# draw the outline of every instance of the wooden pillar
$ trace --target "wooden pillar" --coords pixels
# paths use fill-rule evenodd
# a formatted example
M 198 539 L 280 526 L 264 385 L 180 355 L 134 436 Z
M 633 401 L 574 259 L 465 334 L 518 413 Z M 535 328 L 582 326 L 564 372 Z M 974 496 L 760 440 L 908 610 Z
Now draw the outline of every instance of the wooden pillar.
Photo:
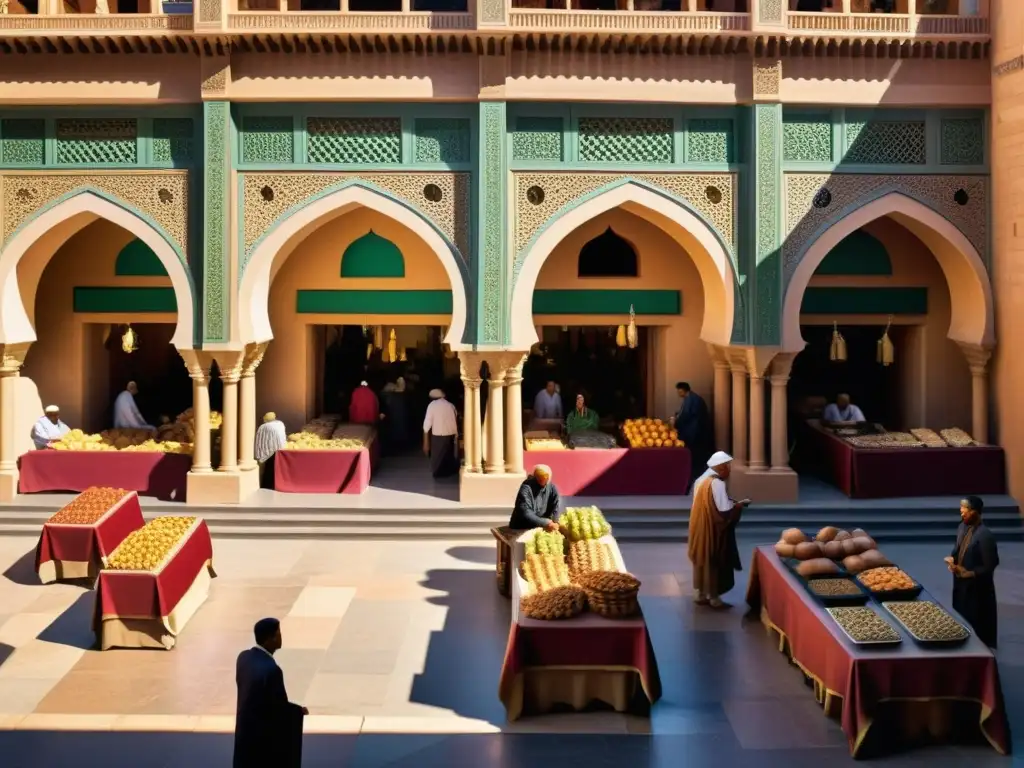
M 788 414 L 788 397 L 787 388 L 790 370 L 795 355 L 786 353 L 776 357 L 772 364 L 770 379 L 771 385 L 771 470 L 777 472 L 790 472 L 789 463 Z
M 522 371 L 526 358 L 526 354 L 516 358 L 511 366 L 506 369 L 505 378 L 505 472 L 517 474 L 524 472 L 524 460 L 522 398 Z
M 747 414 L 747 372 L 745 364 L 732 361 L 730 365 L 732 373 L 732 455 L 735 461 L 742 464 L 747 462 L 748 421 Z
M 464 386 L 464 417 L 463 431 L 465 459 L 464 464 L 466 472 L 479 473 L 483 471 L 482 465 L 483 437 L 481 426 L 481 404 L 480 389 L 482 382 L 480 375 L 480 361 L 477 355 L 472 353 L 460 353 L 461 376 Z
M 504 392 L 504 370 L 497 365 L 489 366 L 490 376 L 488 383 L 488 400 L 484 423 L 486 438 L 486 449 L 484 459 L 484 472 L 489 473 L 503 473 L 505 469 L 503 432 L 504 422 L 503 408 Z
M 712 344 L 708 344 L 708 350 L 713 362 L 714 370 L 714 385 L 712 407 L 714 425 L 715 445 L 716 450 L 728 451 L 730 442 L 729 430 L 731 402 L 730 398 L 731 380 L 728 360 L 722 348 Z
M 194 436 L 192 472 L 197 473 L 208 473 L 212 471 L 211 460 L 211 435 L 209 390 L 210 368 L 205 366 L 188 366 L 193 385 L 193 408 Z
M 765 453 L 765 383 L 762 372 L 752 370 L 749 377 L 750 397 L 750 447 L 750 458 L 749 465 L 752 470 L 762 470 L 766 468 Z
M 989 440 L 988 430 L 989 412 L 989 394 L 987 366 L 991 356 L 991 349 L 977 345 L 960 342 L 960 346 L 968 362 L 972 377 L 972 420 L 971 435 L 978 443 L 987 444 Z

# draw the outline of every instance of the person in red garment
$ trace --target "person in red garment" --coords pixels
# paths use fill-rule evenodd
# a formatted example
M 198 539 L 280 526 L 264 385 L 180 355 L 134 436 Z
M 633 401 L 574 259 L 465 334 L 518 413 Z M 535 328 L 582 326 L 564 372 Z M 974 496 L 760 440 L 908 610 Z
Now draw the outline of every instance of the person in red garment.
M 359 386 L 352 394 L 349 409 L 349 422 L 356 424 L 376 425 L 382 417 L 378 398 L 366 381 L 362 381 Z

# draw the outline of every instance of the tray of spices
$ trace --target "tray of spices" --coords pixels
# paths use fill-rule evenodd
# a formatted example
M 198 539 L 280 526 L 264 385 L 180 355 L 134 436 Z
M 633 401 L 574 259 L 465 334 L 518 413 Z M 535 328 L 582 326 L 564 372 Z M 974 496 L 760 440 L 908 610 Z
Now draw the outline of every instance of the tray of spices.
M 825 606 L 851 606 L 864 605 L 870 598 L 867 592 L 852 578 L 841 576 L 835 576 L 805 580 L 804 584 L 807 590 Z
M 886 566 L 867 569 L 857 574 L 857 580 L 877 601 L 909 601 L 914 600 L 919 596 L 923 589 L 922 585 L 918 583 L 904 571 L 894 566 Z
M 869 646 L 876 647 L 896 645 L 902 642 L 902 637 L 890 624 L 871 608 L 866 606 L 856 607 L 832 607 L 825 609 L 851 642 L 859 646 Z
M 964 643 L 970 638 L 971 631 L 938 604 L 931 601 L 901 601 L 883 602 L 882 605 L 918 643 L 929 645 L 955 645 Z

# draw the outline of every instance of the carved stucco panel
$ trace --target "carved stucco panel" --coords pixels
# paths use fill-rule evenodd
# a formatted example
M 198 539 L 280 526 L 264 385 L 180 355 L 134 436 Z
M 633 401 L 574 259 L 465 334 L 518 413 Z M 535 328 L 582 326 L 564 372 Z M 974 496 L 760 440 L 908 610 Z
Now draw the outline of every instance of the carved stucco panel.
M 240 273 L 244 268 L 255 245 L 286 212 L 333 187 L 349 181 L 360 181 L 385 191 L 407 203 L 430 219 L 456 246 L 468 264 L 470 252 L 470 176 L 466 173 L 426 172 L 422 173 L 263 173 L 243 174 L 244 224 L 244 248 Z M 424 190 L 428 184 L 435 184 L 442 192 L 441 199 L 434 203 L 425 197 Z
M 971 175 L 929 175 L 785 174 L 784 183 L 786 237 L 783 244 L 784 278 L 787 285 L 811 240 L 862 205 L 890 192 L 902 193 L 931 207 L 960 230 L 988 264 L 988 177 Z M 967 194 L 966 204 L 962 205 L 954 198 L 961 189 Z M 827 207 L 815 206 L 815 198 L 823 188 L 829 193 L 818 198 L 819 205 L 828 199 Z
M 514 272 L 517 277 L 529 242 L 545 224 L 561 210 L 575 201 L 599 189 L 624 179 L 633 179 L 663 190 L 687 202 L 711 223 L 730 250 L 735 250 L 734 202 L 736 181 L 732 174 L 724 173 L 647 174 L 601 173 L 528 173 L 515 175 L 515 252 Z M 537 206 L 528 200 L 527 191 L 536 185 L 544 191 L 543 201 Z M 716 188 L 721 197 L 708 194 L 710 186 Z
M 22 174 L 4 174 L 2 178 L 3 188 L 3 243 L 7 242 L 17 229 L 32 218 L 45 207 L 77 190 L 97 190 L 129 205 L 148 216 L 164 230 L 186 262 L 188 257 L 188 175 L 185 171 L 154 173 L 99 173 L 77 174 L 64 173 Z

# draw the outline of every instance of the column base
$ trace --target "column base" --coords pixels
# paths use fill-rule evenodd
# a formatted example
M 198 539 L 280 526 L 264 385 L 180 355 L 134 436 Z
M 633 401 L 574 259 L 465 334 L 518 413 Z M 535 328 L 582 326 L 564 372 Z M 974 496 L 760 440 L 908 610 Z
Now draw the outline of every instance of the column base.
M 526 477 L 525 473 L 518 474 L 466 472 L 464 468 L 460 473 L 460 503 L 478 506 L 493 506 L 507 508 L 511 514 L 519 488 Z
M 734 465 L 730 474 L 729 489 L 730 494 L 734 499 L 751 498 L 755 505 L 779 503 L 790 503 L 798 501 L 799 495 L 798 476 L 791 468 L 777 469 L 753 469 L 746 465 Z
M 15 500 L 18 495 L 19 469 L 15 468 L 13 469 L 0 472 L 0 502 L 10 502 Z
M 248 471 L 223 472 L 215 471 L 201 473 L 189 472 L 187 477 L 186 504 L 190 506 L 198 506 L 222 504 L 239 504 L 259 489 L 259 473 Z

